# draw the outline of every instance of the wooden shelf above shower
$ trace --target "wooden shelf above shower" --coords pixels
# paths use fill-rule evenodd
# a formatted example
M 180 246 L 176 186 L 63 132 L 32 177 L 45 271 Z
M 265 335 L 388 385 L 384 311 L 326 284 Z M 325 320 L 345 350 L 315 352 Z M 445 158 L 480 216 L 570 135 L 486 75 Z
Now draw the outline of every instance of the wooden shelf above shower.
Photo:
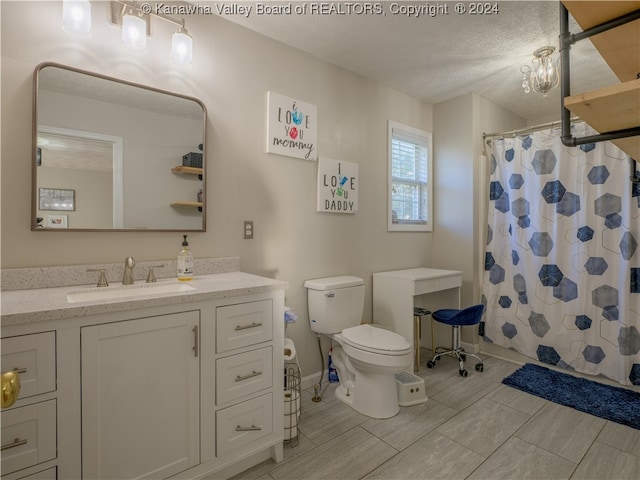
M 631 81 L 576 95 L 565 98 L 565 106 L 575 115 L 579 117 L 600 133 L 603 133 L 635 127 L 640 125 L 640 79 Z M 612 141 L 634 159 L 640 159 L 640 135 Z
M 620 80 L 624 82 L 635 79 L 640 70 L 640 19 L 590 37 L 590 41 Z M 603 7 L 603 1 L 573 1 L 565 0 L 563 3 L 571 15 L 582 29 L 585 30 L 634 11 L 640 9 L 640 1 L 606 1 L 606 7 Z
M 637 76 L 640 71 L 640 19 L 590 37 L 589 39 L 622 83 L 592 91 L 567 97 L 563 100 L 565 107 L 582 119 L 598 132 L 603 133 L 640 126 L 640 80 Z M 640 9 L 640 1 L 607 1 L 604 9 L 601 1 L 575 1 L 563 0 L 563 4 L 582 29 L 585 30 L 634 11 Z M 640 135 L 611 141 L 635 160 L 640 159 Z

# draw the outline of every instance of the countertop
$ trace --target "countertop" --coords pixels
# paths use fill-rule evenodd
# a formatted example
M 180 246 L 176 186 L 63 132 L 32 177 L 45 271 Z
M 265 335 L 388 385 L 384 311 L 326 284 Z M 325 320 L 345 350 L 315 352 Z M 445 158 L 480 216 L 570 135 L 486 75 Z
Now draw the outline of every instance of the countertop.
M 134 297 L 72 303 L 68 302 L 66 294 L 105 289 L 142 288 L 144 281 L 138 281 L 134 286 L 123 286 L 119 283 L 113 283 L 108 287 L 96 288 L 95 285 L 58 287 L 5 291 L 1 293 L 1 326 L 6 326 L 116 312 L 159 306 L 170 305 L 276 291 L 287 289 L 289 283 L 238 271 L 195 276 L 190 282 L 184 282 L 195 288 L 189 291 L 142 295 Z M 159 279 L 156 284 L 179 283 L 177 279 Z

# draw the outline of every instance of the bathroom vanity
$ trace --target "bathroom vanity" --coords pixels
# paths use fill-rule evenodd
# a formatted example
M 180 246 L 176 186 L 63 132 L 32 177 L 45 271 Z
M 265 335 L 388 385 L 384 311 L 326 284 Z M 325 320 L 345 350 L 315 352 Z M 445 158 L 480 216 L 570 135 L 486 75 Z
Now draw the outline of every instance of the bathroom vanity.
M 2 372 L 16 369 L 23 385 L 16 403 L 2 410 L 2 470 L 4 479 L 39 478 L 206 478 L 215 473 L 215 478 L 227 478 L 266 459 L 281 460 L 283 443 L 284 293 L 287 283 L 236 271 L 195 276 L 188 290 L 170 287 L 184 283 L 171 278 L 160 280 L 149 289 L 140 279 L 133 286 L 67 286 L 2 292 Z

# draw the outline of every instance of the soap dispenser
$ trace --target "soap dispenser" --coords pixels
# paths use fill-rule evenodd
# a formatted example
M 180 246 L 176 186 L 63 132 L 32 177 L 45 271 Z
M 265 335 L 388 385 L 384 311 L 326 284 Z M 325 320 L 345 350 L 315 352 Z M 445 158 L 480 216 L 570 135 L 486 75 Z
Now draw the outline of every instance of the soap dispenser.
M 179 281 L 188 281 L 192 280 L 193 276 L 193 257 L 191 252 L 189 249 L 187 239 L 187 235 L 183 235 L 182 249 L 177 257 L 177 277 Z

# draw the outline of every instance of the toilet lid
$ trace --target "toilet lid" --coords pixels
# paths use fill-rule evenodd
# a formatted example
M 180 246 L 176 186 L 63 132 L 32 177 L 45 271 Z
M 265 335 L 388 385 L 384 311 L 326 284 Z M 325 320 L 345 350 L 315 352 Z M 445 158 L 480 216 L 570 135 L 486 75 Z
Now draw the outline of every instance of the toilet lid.
M 344 342 L 350 346 L 375 353 L 390 355 L 401 355 L 405 354 L 412 349 L 412 344 L 400 335 L 394 332 L 366 324 L 356 326 L 344 329 L 341 334 Z

